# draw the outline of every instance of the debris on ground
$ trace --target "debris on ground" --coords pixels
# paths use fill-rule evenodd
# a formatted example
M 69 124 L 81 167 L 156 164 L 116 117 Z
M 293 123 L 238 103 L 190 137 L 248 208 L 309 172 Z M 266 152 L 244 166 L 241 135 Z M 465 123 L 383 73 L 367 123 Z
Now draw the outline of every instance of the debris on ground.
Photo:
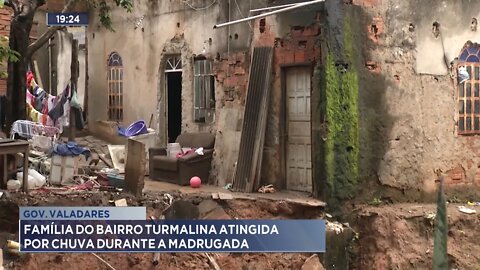
M 472 214 L 476 213 L 476 210 L 474 209 L 463 206 L 459 206 L 458 209 L 461 212 L 467 214 Z
M 303 265 L 302 264 L 301 270 L 325 270 L 324 266 L 321 263 L 319 258 L 317 254 L 314 254 L 307 259 Z
M 116 200 L 115 202 L 115 206 L 120 207 L 124 207 L 128 206 L 126 199 L 119 199 L 121 200 Z
M 343 232 L 344 228 L 344 226 L 338 222 L 331 222 L 327 220 L 326 223 L 326 229 L 330 231 L 334 231 L 337 234 L 339 234 Z
M 272 184 L 264 186 L 263 186 L 257 191 L 260 193 L 272 193 L 276 192 L 276 191 Z

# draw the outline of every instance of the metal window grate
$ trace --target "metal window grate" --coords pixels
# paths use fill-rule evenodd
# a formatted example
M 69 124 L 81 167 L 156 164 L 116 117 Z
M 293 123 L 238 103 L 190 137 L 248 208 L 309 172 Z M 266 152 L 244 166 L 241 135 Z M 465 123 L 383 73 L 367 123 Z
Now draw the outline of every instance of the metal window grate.
M 212 62 L 209 60 L 195 60 L 194 63 L 194 120 L 197 122 L 206 123 L 210 123 L 214 121 L 215 103 L 215 98 L 214 75 L 212 71 Z
M 108 73 L 107 77 L 108 87 L 108 119 L 111 121 L 123 121 L 123 66 L 121 57 L 116 53 L 112 53 L 109 58 L 108 63 Z

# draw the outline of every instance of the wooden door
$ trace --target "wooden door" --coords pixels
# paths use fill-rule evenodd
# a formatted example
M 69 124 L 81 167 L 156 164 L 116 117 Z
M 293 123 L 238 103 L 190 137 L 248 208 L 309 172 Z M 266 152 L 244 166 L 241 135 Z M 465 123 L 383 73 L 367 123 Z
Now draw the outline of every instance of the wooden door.
M 312 173 L 311 150 L 311 106 L 310 102 L 311 90 L 311 73 L 309 67 L 296 67 L 287 69 L 286 74 L 286 120 L 287 134 L 286 157 L 287 189 L 292 190 L 312 192 Z

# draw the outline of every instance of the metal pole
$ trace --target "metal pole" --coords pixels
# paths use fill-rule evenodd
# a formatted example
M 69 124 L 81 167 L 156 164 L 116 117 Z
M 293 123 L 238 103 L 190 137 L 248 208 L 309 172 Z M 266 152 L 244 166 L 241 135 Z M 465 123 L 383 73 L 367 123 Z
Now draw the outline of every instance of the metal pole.
M 300 3 L 296 3 L 294 4 L 288 4 L 284 5 L 274 6 L 263 8 L 253 9 L 248 12 L 255 12 L 268 10 L 277 9 L 285 7 L 293 6 L 298 4 Z
M 324 0 L 315 0 L 313 1 L 301 3 L 281 9 L 253 16 L 237 20 L 224 23 L 220 24 L 214 25 L 214 28 L 218 28 L 223 27 L 230 25 L 239 23 L 253 20 L 259 18 L 266 17 L 275 14 L 280 13 L 298 8 L 326 1 Z

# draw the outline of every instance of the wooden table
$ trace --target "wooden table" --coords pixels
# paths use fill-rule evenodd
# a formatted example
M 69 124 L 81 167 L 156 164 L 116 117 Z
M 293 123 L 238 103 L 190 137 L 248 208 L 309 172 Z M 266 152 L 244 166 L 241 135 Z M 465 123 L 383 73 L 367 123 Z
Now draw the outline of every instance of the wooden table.
M 4 160 L 4 173 L 3 171 L 4 179 L 3 186 L 5 186 L 8 179 L 7 180 L 8 173 L 7 154 L 12 154 L 23 153 L 24 157 L 23 158 L 23 190 L 28 193 L 28 167 L 29 145 L 29 141 L 16 140 L 16 141 L 4 143 L 0 143 L 0 155 L 5 155 Z

